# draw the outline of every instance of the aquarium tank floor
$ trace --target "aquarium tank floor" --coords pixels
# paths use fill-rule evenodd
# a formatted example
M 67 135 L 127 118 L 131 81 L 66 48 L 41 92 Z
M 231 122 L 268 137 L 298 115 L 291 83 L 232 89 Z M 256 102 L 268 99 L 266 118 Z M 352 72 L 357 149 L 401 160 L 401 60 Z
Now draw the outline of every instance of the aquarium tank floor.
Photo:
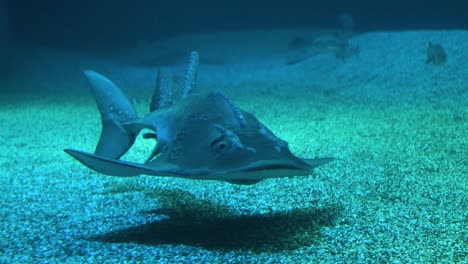
M 293 30 L 204 34 L 199 36 L 182 36 L 159 43 L 143 44 L 126 54 L 104 58 L 35 47 L 22 47 L 16 74 L 2 84 L 5 90 L 0 99 L 1 146 L 0 165 L 0 212 L 2 219 L 0 231 L 0 263 L 58 262 L 63 263 L 410 263 L 467 263 L 468 209 L 468 31 L 450 31 L 375 32 L 355 35 L 349 42 L 359 47 L 359 53 L 342 60 L 328 52 L 319 52 L 294 65 L 286 64 L 287 42 L 299 35 L 316 34 L 310 29 Z M 62 151 L 69 147 L 92 151 L 100 134 L 100 117 L 81 70 L 92 69 L 107 75 L 131 98 L 140 116 L 147 112 L 158 64 L 170 63 L 177 78 L 181 79 L 186 61 L 176 54 L 193 49 L 200 51 L 199 87 L 206 90 L 223 90 L 240 108 L 253 113 L 278 136 L 288 141 L 293 152 L 302 157 L 335 156 L 337 161 L 317 168 L 311 176 L 264 180 L 256 185 L 244 186 L 215 181 L 200 181 L 148 176 L 122 178 L 100 175 L 81 165 Z M 428 40 L 440 44 L 447 50 L 447 62 L 442 66 L 425 63 Z M 122 159 L 143 162 L 154 144 L 139 137 L 135 145 Z

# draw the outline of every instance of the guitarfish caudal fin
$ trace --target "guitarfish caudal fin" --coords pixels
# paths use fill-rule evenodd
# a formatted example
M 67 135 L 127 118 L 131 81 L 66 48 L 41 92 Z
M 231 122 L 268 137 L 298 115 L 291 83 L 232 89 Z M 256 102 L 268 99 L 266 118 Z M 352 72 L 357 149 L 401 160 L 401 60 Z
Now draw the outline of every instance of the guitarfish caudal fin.
M 126 130 L 122 124 L 137 119 L 137 115 L 132 105 L 127 98 L 117 86 L 111 81 L 98 73 L 91 70 L 85 70 L 84 74 L 87 78 L 90 84 L 98 107 L 101 114 L 102 128 L 100 138 L 94 153 L 99 156 L 110 159 L 119 159 L 134 143 L 137 133 L 133 131 Z

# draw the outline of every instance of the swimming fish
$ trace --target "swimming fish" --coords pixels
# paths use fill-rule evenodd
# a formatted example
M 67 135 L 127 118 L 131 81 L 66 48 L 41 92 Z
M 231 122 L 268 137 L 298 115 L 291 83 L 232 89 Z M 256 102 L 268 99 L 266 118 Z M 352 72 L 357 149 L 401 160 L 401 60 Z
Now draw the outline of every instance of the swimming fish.
M 204 95 L 195 92 L 197 81 L 199 54 L 192 51 L 183 89 L 177 97 L 173 95 L 172 74 L 168 68 L 160 68 L 148 114 L 142 118 L 138 117 L 131 103 L 119 88 L 111 81 L 95 71 L 87 70 L 83 72 L 90 84 L 101 115 L 102 129 L 99 141 L 93 153 L 72 149 L 65 149 L 64 151 L 89 168 L 103 174 L 127 177 L 141 175 L 168 176 L 199 180 L 218 180 L 238 184 L 253 184 L 268 178 L 310 175 L 315 167 L 331 162 L 333 158 L 302 159 L 291 153 L 287 142 L 277 137 L 252 114 L 240 109 L 222 92 L 214 91 Z M 155 147 L 145 162 L 141 164 L 120 159 L 133 145 L 137 136 L 144 128 L 152 131 L 144 134 L 142 138 L 155 141 Z

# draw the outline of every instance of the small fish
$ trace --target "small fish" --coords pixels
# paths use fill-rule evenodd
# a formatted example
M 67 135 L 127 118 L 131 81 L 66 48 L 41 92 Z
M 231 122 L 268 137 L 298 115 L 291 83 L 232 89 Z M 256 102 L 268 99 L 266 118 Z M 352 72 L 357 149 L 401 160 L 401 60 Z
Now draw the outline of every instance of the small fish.
M 441 66 L 445 64 L 447 59 L 447 55 L 445 49 L 439 44 L 434 44 L 430 42 L 428 42 L 427 55 L 426 64 L 432 64 L 436 65 Z

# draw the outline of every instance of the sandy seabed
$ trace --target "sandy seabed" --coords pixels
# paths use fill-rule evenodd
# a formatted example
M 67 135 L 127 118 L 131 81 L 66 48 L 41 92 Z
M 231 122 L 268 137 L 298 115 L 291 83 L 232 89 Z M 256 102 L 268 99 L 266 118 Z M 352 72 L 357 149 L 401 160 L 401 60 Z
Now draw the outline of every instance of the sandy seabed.
M 240 108 L 253 113 L 279 137 L 288 141 L 293 152 L 301 157 L 332 156 L 338 160 L 318 168 L 311 176 L 264 180 L 256 185 L 244 186 L 214 181 L 201 181 L 145 176 L 122 178 L 100 175 L 83 166 L 65 154 L 62 149 L 71 147 L 92 152 L 100 133 L 100 120 L 96 106 L 77 68 L 96 68 L 116 78 L 116 82 L 131 98 L 141 116 L 147 111 L 151 90 L 153 70 L 119 62 L 108 63 L 78 56 L 49 51 L 47 67 L 28 65 L 6 85 L 17 92 L 2 95 L 0 107 L 0 191 L 0 263 L 58 262 L 63 263 L 328 263 L 468 263 L 468 188 L 468 33 L 464 31 L 365 33 L 349 40 L 360 47 L 360 54 L 343 62 L 330 54 L 320 54 L 293 66 L 284 65 L 281 45 L 271 48 L 271 53 L 248 53 L 249 47 L 234 44 L 244 59 L 233 55 L 221 64 L 200 65 L 200 89 L 222 89 Z M 448 62 L 442 67 L 424 64 L 427 40 L 441 43 L 447 50 Z M 124 159 L 142 162 L 152 149 L 146 140 L 139 139 Z M 203 44 L 213 36 L 191 37 L 196 48 L 209 51 Z M 242 41 L 242 33 L 224 33 L 225 42 Z M 290 36 L 282 31 L 275 43 L 285 43 Z M 139 83 L 143 89 L 130 91 L 133 83 Z

